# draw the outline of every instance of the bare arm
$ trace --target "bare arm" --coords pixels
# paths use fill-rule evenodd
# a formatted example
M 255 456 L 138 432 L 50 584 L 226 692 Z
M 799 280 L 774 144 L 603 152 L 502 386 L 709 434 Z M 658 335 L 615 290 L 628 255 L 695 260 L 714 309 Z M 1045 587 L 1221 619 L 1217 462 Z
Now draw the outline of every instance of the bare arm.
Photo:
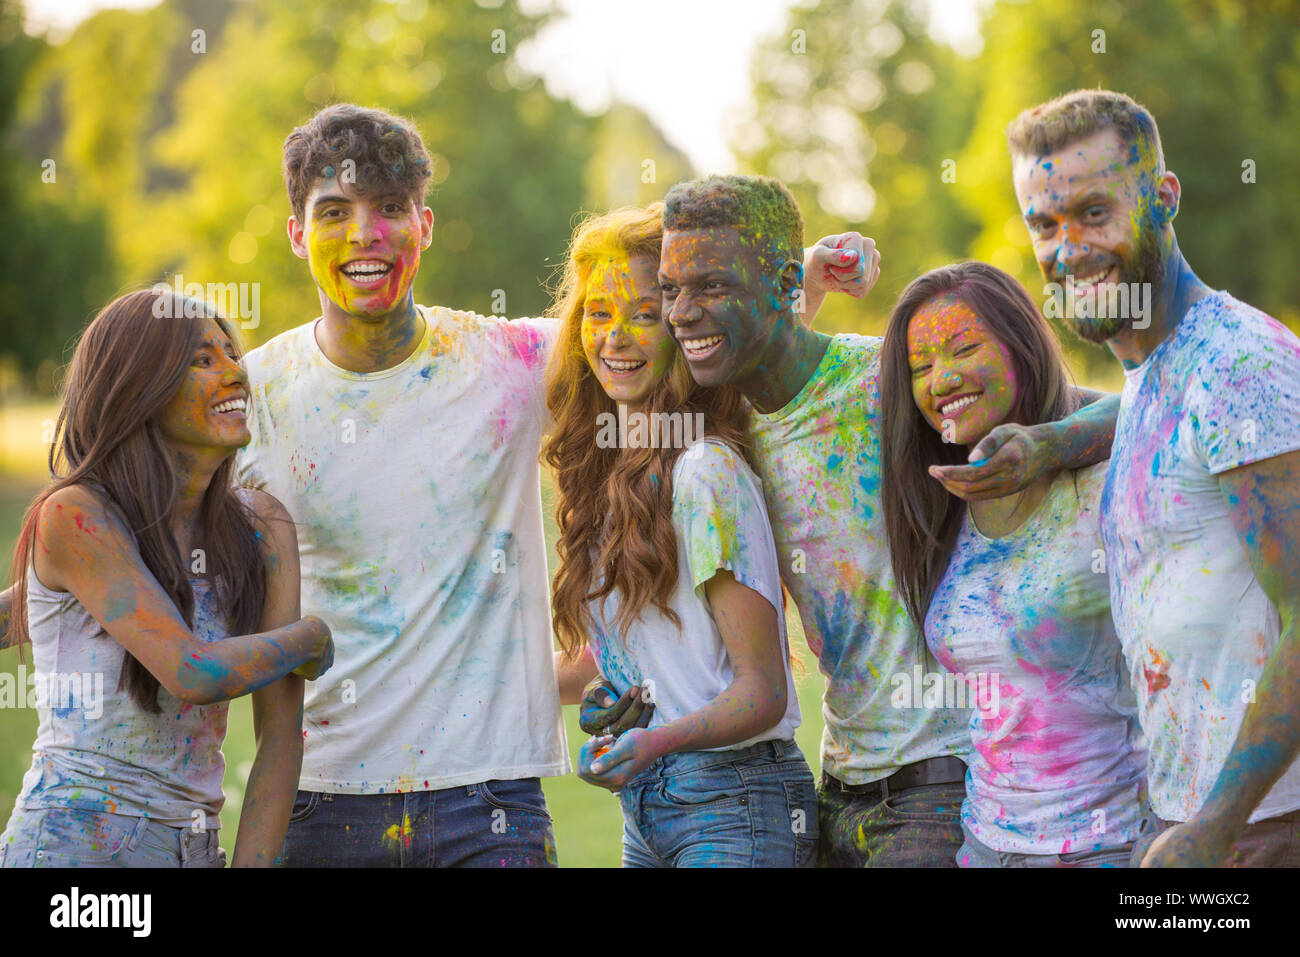
M 333 660 L 328 626 L 318 618 L 301 619 L 271 631 L 205 643 L 197 640 L 173 603 L 144 564 L 128 531 L 92 492 L 72 486 L 53 494 L 42 506 L 34 561 L 37 575 L 49 588 L 71 592 L 100 624 L 172 694 L 188 703 L 207 704 L 252 692 L 304 665 Z
M 292 673 L 254 692 L 252 704 L 257 751 L 247 782 L 232 863 L 233 867 L 270 867 L 276 860 L 284 839 L 299 781 L 303 751 L 302 724 L 304 681 Z M 268 494 L 254 492 L 254 500 L 262 529 L 269 583 L 260 627 L 268 632 L 300 619 L 300 577 L 298 547 L 294 526 L 283 506 Z
M 578 774 L 590 782 L 617 791 L 659 756 L 670 753 L 710 749 L 738 743 L 776 725 L 785 713 L 789 694 L 776 609 L 761 594 L 737 582 L 730 571 L 721 570 L 703 586 L 734 672 L 731 684 L 705 707 L 656 729 L 634 729 L 623 734 L 603 757 L 588 761 L 595 739 L 583 748 L 585 764 Z
M 1225 472 L 1219 476 L 1221 488 L 1230 507 L 1232 520 L 1261 588 L 1280 613 L 1281 630 L 1278 645 L 1266 663 L 1232 749 L 1202 808 L 1190 821 L 1161 834 L 1148 852 L 1142 866 L 1214 866 L 1221 863 L 1254 809 L 1300 754 L 1300 714 L 1295 705 L 1300 696 L 1300 452 L 1292 452 Z
M 583 698 L 584 690 L 587 684 L 598 676 L 599 672 L 590 647 L 585 647 L 581 655 L 575 660 L 568 660 L 562 651 L 555 651 L 555 664 L 561 705 L 581 704 Z

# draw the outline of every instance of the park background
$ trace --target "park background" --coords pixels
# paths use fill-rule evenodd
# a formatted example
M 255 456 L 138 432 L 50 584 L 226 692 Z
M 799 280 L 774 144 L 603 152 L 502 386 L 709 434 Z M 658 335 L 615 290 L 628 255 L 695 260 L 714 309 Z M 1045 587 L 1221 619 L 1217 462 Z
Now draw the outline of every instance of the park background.
M 766 1 L 758 34 L 746 2 L 604 2 L 599 17 L 585 0 L 450 0 L 173 0 L 129 10 L 93 10 L 73 25 L 41 27 L 16 0 L 0 0 L 0 203 L 10 237 L 0 245 L 0 550 L 10 556 L 26 506 L 47 479 L 46 457 L 59 377 L 79 331 L 100 306 L 125 289 L 182 274 L 189 283 L 259 282 L 262 324 L 245 334 L 249 348 L 319 314 L 315 288 L 282 235 L 289 209 L 278 167 L 286 133 L 324 104 L 343 101 L 380 106 L 414 119 L 434 157 L 435 236 L 416 281 L 416 300 L 487 312 L 527 315 L 544 311 L 578 213 L 652 202 L 679 180 L 714 171 L 778 175 L 800 199 L 809 239 L 851 228 L 876 238 L 883 253 L 882 278 L 867 301 L 830 301 L 817 319 L 821 329 L 878 334 L 899 291 L 920 272 L 962 258 L 984 259 L 1018 276 L 1033 293 L 1042 288 L 1012 190 L 1003 128 L 1020 109 L 1080 86 L 1127 91 L 1157 116 L 1168 164 L 1182 180 L 1179 243 L 1201 277 L 1300 329 L 1300 284 L 1294 224 L 1300 201 L 1296 143 L 1300 122 L 1300 11 L 1292 0 L 1150 0 L 1085 4 L 1072 0 L 824 0 L 808 3 Z M 596 55 L 593 43 L 629 77 L 663 83 L 699 98 L 741 80 L 745 102 L 726 110 L 712 152 L 618 94 L 595 102 L 551 74 L 546 61 Z M 621 820 L 615 798 L 570 776 L 545 782 L 562 866 L 617 866 Z M 35 711 L 0 708 L 0 817 L 7 818 L 31 758 Z M 250 707 L 244 698 L 230 706 L 223 844 L 230 851 L 254 746 Z M 807 666 L 798 684 L 805 719 L 797 739 L 817 772 L 823 683 L 791 607 L 791 639 Z M 1077 381 L 1114 392 L 1123 381 L 1110 355 L 1060 330 Z M 564 711 L 573 754 L 583 741 L 571 706 Z M 0 671 L 17 672 L 17 653 L 0 651 Z M 551 489 L 544 480 L 550 542 Z

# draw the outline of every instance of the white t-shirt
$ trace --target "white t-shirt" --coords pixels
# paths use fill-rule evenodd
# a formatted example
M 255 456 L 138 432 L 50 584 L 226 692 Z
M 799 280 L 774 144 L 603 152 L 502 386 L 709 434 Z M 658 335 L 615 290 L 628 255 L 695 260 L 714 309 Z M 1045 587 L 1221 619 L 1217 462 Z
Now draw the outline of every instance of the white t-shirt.
M 413 355 L 391 369 L 365 375 L 344 370 L 327 360 L 315 340 L 315 321 L 288 331 L 248 354 L 246 364 L 252 386 L 251 443 L 237 456 L 238 481 L 267 491 L 282 502 L 297 524 L 302 570 L 302 612 L 323 618 L 333 630 L 336 663 L 321 679 L 306 685 L 303 790 L 361 794 L 437 789 L 489 780 L 564 774 L 570 770 L 554 671 L 539 480 L 539 447 L 548 418 L 541 380 L 557 326 L 552 320 L 509 320 L 419 306 L 428 327 Z
M 1216 476 L 1222 472 L 1300 449 L 1300 340 L 1275 320 L 1221 291 L 1195 302 L 1169 337 L 1127 377 L 1102 507 L 1115 623 L 1127 656 L 1150 751 L 1148 773 L 1152 807 L 1165 820 L 1186 821 L 1197 812 L 1212 789 L 1238 734 L 1251 693 L 1279 640 L 1280 616 L 1257 582 Z M 1252 822 L 1300 809 L 1300 762 L 1288 769 L 1249 818 Z
M 975 526 L 968 513 L 926 617 L 926 638 L 937 659 L 949 670 L 962 676 L 979 701 L 970 724 L 972 743 L 962 821 L 982 844 L 1002 852 L 1046 855 L 1090 851 L 1134 841 L 1142 815 L 1146 755 L 1122 650 L 1113 626 L 1099 524 L 1099 502 L 1108 465 L 1102 464 L 1057 476 L 1037 510 L 1020 527 L 997 539 L 988 539 Z
M 677 534 L 678 580 L 669 605 L 681 621 L 681 631 L 651 604 L 643 608 L 641 619 L 632 623 L 623 637 L 612 624 L 619 608 L 618 592 L 610 593 L 602 608 L 594 601 L 590 607 L 597 624 L 590 643 L 602 674 L 622 693 L 634 685 L 649 686 L 656 708 L 648 727 L 658 727 L 700 710 L 728 688 L 733 679 L 733 669 L 704 592 L 704 584 L 723 569 L 731 571 L 737 581 L 764 596 L 777 612 L 787 691 L 787 708 L 782 721 L 744 741 L 711 750 L 740 749 L 762 741 L 791 739 L 802 718 L 789 662 L 779 571 L 760 483 L 742 457 L 719 440 L 698 441 L 677 458 L 673 472 L 673 522 Z
M 751 419 L 755 458 L 773 528 L 783 580 L 797 603 L 806 637 L 828 682 L 823 702 L 822 769 L 845 783 L 858 784 L 879 780 L 908 764 L 949 754 L 964 758 L 970 747 L 968 708 L 894 707 L 893 694 L 898 678 L 911 676 L 917 667 L 932 674 L 940 670 L 896 594 L 881 498 L 880 338 L 839 334 L 800 393 L 780 410 Z

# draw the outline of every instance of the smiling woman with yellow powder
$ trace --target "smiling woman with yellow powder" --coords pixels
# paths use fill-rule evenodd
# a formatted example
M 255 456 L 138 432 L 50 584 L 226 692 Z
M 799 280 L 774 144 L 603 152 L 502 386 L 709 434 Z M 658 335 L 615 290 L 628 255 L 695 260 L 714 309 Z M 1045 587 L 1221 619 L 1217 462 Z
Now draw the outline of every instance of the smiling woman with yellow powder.
M 580 675 L 562 683 L 572 688 L 597 672 L 583 652 L 590 646 L 596 666 L 621 695 L 636 686 L 656 707 L 648 727 L 590 739 L 580 755 L 580 777 L 621 794 L 625 867 L 810 866 L 816 854 L 817 808 L 813 777 L 792 736 L 801 718 L 790 671 L 776 553 L 759 483 L 744 457 L 748 410 L 738 391 L 696 387 L 662 319 L 657 281 L 662 203 L 644 209 L 622 209 L 583 223 L 574 236 L 562 289 L 560 338 L 548 373 L 548 403 L 557 421 L 544 454 L 557 473 L 560 568 L 555 576 L 554 617 L 560 644 Z

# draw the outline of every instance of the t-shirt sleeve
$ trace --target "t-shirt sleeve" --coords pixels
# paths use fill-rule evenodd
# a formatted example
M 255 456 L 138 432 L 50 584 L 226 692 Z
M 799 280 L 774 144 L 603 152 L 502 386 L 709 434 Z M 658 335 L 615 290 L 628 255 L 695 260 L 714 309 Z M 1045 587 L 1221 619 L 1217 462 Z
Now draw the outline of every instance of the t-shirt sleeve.
M 536 393 L 536 411 L 542 423 L 542 435 L 551 430 L 553 421 L 546 404 L 545 375 L 552 354 L 558 339 L 560 319 L 551 317 L 511 319 L 505 326 L 510 347 L 522 366 L 521 374 L 526 376 Z
M 739 582 L 765 596 L 781 612 L 780 586 L 774 546 L 760 487 L 752 473 L 737 452 L 714 442 L 699 442 L 683 453 L 674 491 L 674 521 L 678 532 L 679 547 L 684 549 L 693 587 L 703 599 L 702 586 L 723 569 L 731 571 Z
M 1300 449 L 1300 339 L 1275 320 L 1255 311 L 1238 311 L 1236 321 L 1217 322 L 1214 332 L 1202 346 L 1189 389 L 1189 408 L 1196 444 L 1212 475 Z

